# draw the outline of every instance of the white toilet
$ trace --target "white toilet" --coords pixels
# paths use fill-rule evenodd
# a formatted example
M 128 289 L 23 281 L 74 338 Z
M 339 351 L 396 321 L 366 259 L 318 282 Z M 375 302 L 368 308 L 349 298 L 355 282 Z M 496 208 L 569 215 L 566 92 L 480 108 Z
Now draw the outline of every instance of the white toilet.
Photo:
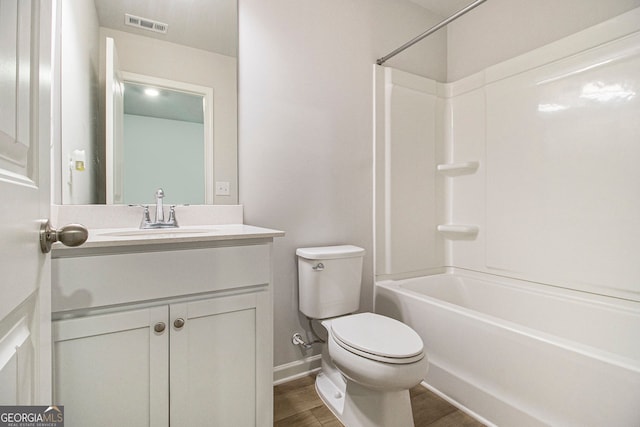
M 348 427 L 414 427 L 408 390 L 421 382 L 426 373 L 428 364 L 422 341 L 418 334 L 408 326 L 394 319 L 372 313 L 349 314 L 358 310 L 364 249 L 349 245 L 325 247 L 305 248 L 297 249 L 299 282 L 299 309 L 308 318 L 319 319 L 328 332 L 327 342 L 323 350 L 321 371 L 316 378 L 316 389 L 320 397 L 342 423 Z

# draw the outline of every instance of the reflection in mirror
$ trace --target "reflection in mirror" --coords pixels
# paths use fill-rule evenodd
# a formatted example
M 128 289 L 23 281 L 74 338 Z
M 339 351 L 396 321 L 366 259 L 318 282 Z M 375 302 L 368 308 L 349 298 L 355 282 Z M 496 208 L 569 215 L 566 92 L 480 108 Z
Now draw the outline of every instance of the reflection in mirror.
M 159 187 L 163 188 L 166 195 L 165 203 L 176 204 L 176 194 L 180 196 L 179 203 L 198 204 L 205 204 L 205 149 L 204 96 L 155 86 L 148 86 L 124 80 L 124 92 L 123 149 L 121 153 L 122 157 L 114 159 L 114 163 L 122 165 L 122 186 L 121 199 L 116 197 L 116 203 L 133 204 L 147 203 L 150 195 Z
M 211 88 L 114 70 L 112 78 L 106 78 L 106 195 L 108 204 L 146 204 L 157 188 L 162 187 L 167 195 L 166 202 L 173 204 L 210 204 L 214 201 L 213 182 L 214 161 L 211 141 L 213 134 L 211 112 L 214 96 Z M 107 38 L 107 46 L 113 41 Z
M 170 203 L 202 203 L 237 204 L 237 8 L 236 0 L 183 0 L 178 8 L 173 0 L 66 0 L 60 3 L 60 27 L 58 74 L 60 78 L 60 141 L 54 148 L 57 153 L 54 165 L 54 202 L 68 204 L 121 203 L 153 203 L 154 188 L 163 187 Z M 135 139 L 142 148 L 139 140 L 144 131 L 133 137 L 125 138 L 125 129 L 110 136 L 115 137 L 110 146 L 107 141 L 112 131 L 107 122 L 107 111 L 114 110 L 107 99 L 107 38 L 112 38 L 118 52 L 118 67 L 124 75 L 142 76 L 202 88 L 195 90 L 164 83 L 150 83 L 158 87 L 175 89 L 180 93 L 211 94 L 211 100 L 203 111 L 204 145 L 198 148 L 198 162 L 193 159 L 179 163 L 175 155 L 173 164 L 164 164 L 152 172 L 144 169 L 161 163 L 146 150 L 146 156 L 129 162 L 125 156 L 130 149 L 128 140 Z M 165 34 L 123 24 L 126 14 L 146 18 L 168 25 Z M 129 189 L 127 176 L 138 184 L 151 186 L 151 191 Z M 131 116 L 152 118 L 146 114 L 128 113 L 124 115 L 120 111 L 120 123 L 130 122 Z M 180 183 L 178 177 L 202 176 L 200 183 Z M 174 142 L 186 138 L 186 129 L 173 138 Z M 229 188 L 230 192 L 214 193 L 217 182 L 221 188 Z M 119 149 L 120 158 L 112 156 Z M 135 79 L 128 82 L 141 83 Z

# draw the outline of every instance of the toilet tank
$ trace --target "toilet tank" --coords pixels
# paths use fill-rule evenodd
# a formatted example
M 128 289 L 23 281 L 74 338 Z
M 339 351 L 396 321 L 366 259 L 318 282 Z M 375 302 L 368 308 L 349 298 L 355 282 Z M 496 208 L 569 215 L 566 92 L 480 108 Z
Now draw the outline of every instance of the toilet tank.
M 322 319 L 339 316 L 355 312 L 359 307 L 364 249 L 353 245 L 304 248 L 297 249 L 296 254 L 298 258 L 299 296 L 299 310 L 309 318 Z

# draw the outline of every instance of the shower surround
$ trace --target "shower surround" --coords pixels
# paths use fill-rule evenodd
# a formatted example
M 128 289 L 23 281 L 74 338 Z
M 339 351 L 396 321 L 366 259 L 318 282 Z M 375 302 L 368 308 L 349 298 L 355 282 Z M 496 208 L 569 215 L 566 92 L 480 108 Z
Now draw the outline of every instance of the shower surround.
M 389 68 L 375 67 L 376 163 L 376 280 L 381 281 L 443 273 L 448 266 L 498 279 L 519 280 L 536 290 L 555 289 L 605 300 L 611 305 L 611 321 L 621 309 L 630 316 L 624 332 L 640 337 L 640 266 L 635 259 L 640 238 L 640 168 L 636 167 L 640 154 L 640 9 L 637 9 L 453 83 L 444 84 Z M 540 397 L 515 390 L 508 396 L 492 393 L 490 383 L 505 381 L 497 369 L 490 381 L 471 369 L 458 370 L 450 363 L 451 370 L 433 369 L 425 381 L 446 394 L 436 377 L 469 381 L 477 392 L 474 396 L 448 397 L 496 425 L 520 421 L 527 425 L 541 425 L 558 420 L 562 426 L 581 419 L 567 404 L 568 414 L 549 414 L 533 401 Z M 630 420 L 639 423 L 640 417 L 623 398 L 627 384 L 611 372 L 611 395 L 619 389 L 620 399 L 606 400 L 597 410 L 606 415 L 610 425 L 623 425 Z M 582 322 L 585 337 L 617 333 L 615 327 L 586 315 L 579 318 L 568 303 L 564 314 L 573 322 Z M 584 382 L 549 384 L 550 388 L 566 390 L 566 399 L 588 406 L 587 389 L 599 387 L 584 375 Z M 625 364 L 636 391 L 640 374 L 640 341 L 633 340 L 626 345 Z M 399 301 L 395 314 L 419 330 L 416 310 L 434 313 L 430 305 L 407 313 Z M 437 323 L 444 333 L 460 333 L 459 340 L 466 340 L 461 319 Z M 522 309 L 532 319 L 544 315 L 544 307 L 524 298 Z M 501 418 L 500 405 L 492 406 L 490 401 L 511 405 L 521 418 Z M 565 359 L 559 352 L 556 359 L 546 359 L 542 367 L 561 366 Z M 598 354 L 609 351 L 593 339 L 586 350 Z M 467 317 L 469 334 L 480 320 Z M 495 294 L 496 305 L 508 296 Z M 526 385 L 530 371 L 518 379 Z M 476 291 L 477 282 L 470 281 L 469 291 Z M 511 340 L 503 334 L 500 347 Z M 422 336 L 429 352 L 429 335 Z M 433 348 L 434 354 L 444 354 L 440 348 Z M 473 359 L 473 352 L 467 347 L 467 357 Z

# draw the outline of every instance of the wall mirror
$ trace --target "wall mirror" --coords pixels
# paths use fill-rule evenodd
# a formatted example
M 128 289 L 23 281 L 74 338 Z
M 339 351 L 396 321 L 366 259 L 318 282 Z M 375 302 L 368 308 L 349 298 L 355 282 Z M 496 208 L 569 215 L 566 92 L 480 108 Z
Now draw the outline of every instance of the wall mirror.
M 237 204 L 237 0 L 153 0 L 66 0 L 59 3 L 58 18 L 60 25 L 58 72 L 60 79 L 60 135 L 55 147 L 53 176 L 55 204 L 104 204 L 153 203 L 155 188 L 163 187 L 167 202 L 175 204 Z M 145 89 L 154 89 L 158 93 L 155 97 L 144 94 Z

